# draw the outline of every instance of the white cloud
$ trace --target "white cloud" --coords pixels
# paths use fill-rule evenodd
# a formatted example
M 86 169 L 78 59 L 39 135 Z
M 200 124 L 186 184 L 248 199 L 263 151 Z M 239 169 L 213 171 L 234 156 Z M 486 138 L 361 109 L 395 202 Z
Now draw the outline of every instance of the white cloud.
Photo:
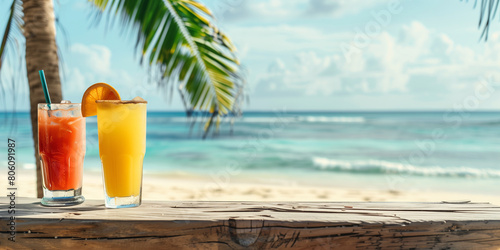
M 71 62 L 66 64 L 66 69 L 65 76 L 63 80 L 63 92 L 66 98 L 72 101 L 79 100 L 85 89 L 92 84 L 99 82 L 105 82 L 111 84 L 119 91 L 123 98 L 133 98 L 136 91 L 136 86 L 144 81 L 143 76 L 136 76 L 132 75 L 127 70 L 113 67 L 112 62 L 112 55 L 111 51 L 108 47 L 101 45 L 86 45 L 77 43 L 70 46 L 70 52 Z
M 431 47 L 431 51 L 430 51 L 433 55 L 443 57 L 448 57 L 454 50 L 454 45 L 455 45 L 451 38 L 450 38 L 445 34 L 440 34 L 435 36 L 432 42 Z
M 337 44 L 344 40 L 351 38 L 351 34 L 347 32 L 333 33 L 326 33 L 318 29 L 305 26 L 278 25 L 275 26 L 241 27 L 228 28 L 227 32 L 240 49 L 242 47 L 248 49 L 247 53 L 260 53 L 268 55 L 271 53 L 289 53 L 293 51 L 316 48 L 320 48 L 325 51 L 335 52 L 339 50 Z
M 256 1 L 234 0 L 224 3 L 228 1 L 218 1 L 212 8 L 220 20 L 232 21 L 253 19 L 266 20 L 273 20 L 271 21 L 294 19 L 300 17 L 314 18 L 323 16 L 338 17 L 348 14 L 356 13 L 362 10 L 370 8 L 382 4 L 387 4 L 395 0 L 373 0 L 369 1 L 363 0 L 338 0 L 334 1 L 328 0 L 295 0 L 291 1 L 287 0 L 258 0 Z
M 328 84 L 328 76 L 321 76 L 321 73 L 325 71 L 330 66 L 332 58 L 328 57 L 321 58 L 311 51 L 307 53 L 300 53 L 296 55 L 294 63 L 288 68 L 282 61 L 278 59 L 269 66 L 268 71 L 263 77 L 266 79 L 268 88 L 272 90 L 301 91 L 309 95 L 318 94 L 318 91 L 328 91 L 329 93 L 322 92 L 325 94 L 330 94 L 333 90 L 330 88 L 324 88 L 323 84 Z M 315 75 L 315 84 L 310 84 L 311 80 L 311 75 Z
M 306 14 L 309 15 L 326 15 L 330 14 L 335 13 L 347 2 L 345 1 L 339 1 L 319 0 L 310 0 L 309 3 L 308 9 L 306 10 Z
M 99 45 L 88 45 L 88 46 L 81 44 L 75 44 L 70 47 L 70 51 L 82 57 L 87 67 L 98 73 L 104 74 L 108 74 L 110 71 L 111 57 L 111 53 L 110 49 L 105 46 Z
M 391 3 L 397 1 L 391 0 L 373 0 L 369 1 L 363 0 L 338 0 L 334 1 L 328 0 L 309 0 L 307 9 L 305 13 L 311 17 L 325 16 L 340 17 L 348 14 L 352 14 L 357 13 L 365 9 L 369 9 L 379 5 Z
M 500 34 L 493 35 L 482 51 L 476 51 L 468 47 L 458 44 L 445 34 L 430 29 L 419 22 L 412 22 L 407 25 L 403 25 L 397 35 L 383 32 L 372 40 L 369 45 L 352 54 L 349 63 L 340 52 L 321 54 L 316 51 L 298 52 L 292 60 L 278 59 L 272 63 L 267 72 L 260 75 L 256 92 L 271 94 L 281 92 L 297 96 L 311 95 L 352 94 L 395 94 L 400 93 L 429 94 L 447 94 L 458 91 L 468 91 L 474 87 L 474 82 L 487 75 L 491 75 L 496 79 L 500 79 L 498 68 L 500 64 Z
M 88 86 L 89 83 L 87 82 L 85 77 L 79 69 L 75 67 L 70 68 L 69 69 L 67 65 L 65 65 L 66 70 L 65 70 L 63 76 L 62 74 L 63 85 L 62 83 L 63 89 L 64 91 L 73 92 L 79 92 L 83 94 L 83 93 Z
M 301 9 L 299 6 L 306 4 L 306 0 L 298 0 L 292 1 L 280 0 L 258 1 L 247 1 L 244 0 L 240 1 L 233 1 L 229 4 L 223 3 L 226 1 L 217 1 L 216 6 L 211 7 L 219 20 L 233 21 L 251 19 L 257 18 L 261 20 L 266 19 L 284 19 L 300 15 Z

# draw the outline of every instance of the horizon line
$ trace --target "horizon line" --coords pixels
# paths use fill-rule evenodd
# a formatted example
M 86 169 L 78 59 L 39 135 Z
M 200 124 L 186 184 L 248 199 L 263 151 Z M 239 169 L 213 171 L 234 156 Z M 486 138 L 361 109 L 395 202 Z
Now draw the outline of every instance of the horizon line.
M 416 109 L 398 110 L 367 110 L 320 110 L 322 109 L 314 110 L 315 109 L 307 110 L 296 110 L 293 109 L 289 110 L 285 110 L 285 112 L 314 112 L 337 113 L 348 113 L 346 112 L 352 113 L 375 112 L 381 112 L 379 113 L 388 112 L 406 112 L 410 113 L 425 112 L 468 112 L 466 113 L 473 112 L 500 112 L 500 109 L 484 109 L 469 111 L 457 111 L 453 110 L 433 109 L 424 109 L 420 110 Z M 246 112 L 269 112 L 284 111 L 279 109 L 258 109 L 254 110 L 247 110 L 243 111 L 243 115 Z M 185 110 L 148 110 L 148 112 L 153 112 L 157 113 L 164 112 L 172 112 L 170 113 L 178 112 L 185 113 Z M 30 113 L 30 110 L 16 110 L 14 111 L 0 110 L 0 113 Z M 196 111 L 199 112 L 201 111 Z

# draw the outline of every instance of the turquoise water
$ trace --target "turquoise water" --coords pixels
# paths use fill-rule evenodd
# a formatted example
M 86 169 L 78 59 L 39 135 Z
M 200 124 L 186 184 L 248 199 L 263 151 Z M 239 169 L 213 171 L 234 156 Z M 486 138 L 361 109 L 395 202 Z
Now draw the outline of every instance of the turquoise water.
M 457 113 L 437 112 L 295 112 L 277 111 L 273 112 L 246 112 L 243 118 L 236 119 L 232 128 L 229 122 L 223 122 L 217 135 L 201 140 L 200 122 L 192 127 L 183 112 L 149 112 L 147 124 L 147 145 L 144 169 L 146 173 L 163 174 L 168 175 L 173 173 L 197 176 L 208 176 L 218 180 L 231 176 L 242 178 L 254 178 L 270 182 L 292 183 L 297 186 L 303 183 L 313 183 L 325 186 L 346 185 L 351 186 L 396 189 L 450 189 L 484 193 L 497 193 L 500 189 L 496 183 L 500 183 L 500 112 Z M 0 136 L 5 142 L 8 137 L 16 139 L 19 159 L 23 168 L 33 168 L 34 160 L 29 119 L 29 113 L 0 113 L 1 125 Z M 99 171 L 100 165 L 98 150 L 96 117 L 87 118 L 87 150 L 84 169 L 91 171 Z M 0 151 L 6 151 L 6 143 L 1 143 Z

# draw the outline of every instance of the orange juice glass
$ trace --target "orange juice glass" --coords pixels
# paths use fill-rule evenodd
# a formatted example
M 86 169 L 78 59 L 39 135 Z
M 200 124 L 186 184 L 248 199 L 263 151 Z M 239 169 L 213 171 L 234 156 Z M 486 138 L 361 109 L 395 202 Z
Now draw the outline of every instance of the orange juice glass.
M 38 138 L 39 152 L 42 169 L 43 181 L 43 188 L 44 196 L 41 201 L 42 205 L 49 206 L 63 206 L 76 205 L 81 203 L 85 200 L 82 194 L 83 164 L 86 144 L 85 137 L 85 118 L 81 116 L 80 104 L 66 103 L 57 104 L 55 103 L 51 104 L 50 111 L 47 104 L 42 103 L 38 105 Z
M 97 100 L 97 116 L 99 149 L 99 153 L 102 164 L 105 193 L 105 207 L 114 208 L 135 207 L 141 205 L 142 189 L 143 159 L 144 159 L 146 147 L 146 133 L 147 101 Z

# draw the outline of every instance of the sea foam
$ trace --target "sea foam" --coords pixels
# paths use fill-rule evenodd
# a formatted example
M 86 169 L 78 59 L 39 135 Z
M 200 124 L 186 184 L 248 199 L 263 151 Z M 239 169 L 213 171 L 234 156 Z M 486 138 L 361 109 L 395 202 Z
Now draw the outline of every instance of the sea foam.
M 366 121 L 364 117 L 358 116 L 283 116 L 275 115 L 277 116 L 261 117 L 242 117 L 236 118 L 236 122 L 249 123 L 262 123 L 285 122 L 292 122 L 315 123 L 365 123 Z M 172 117 L 167 120 L 173 122 L 187 122 L 191 121 L 190 118 L 182 117 Z
M 351 161 L 331 159 L 322 157 L 314 157 L 312 159 L 314 166 L 322 170 L 354 173 L 375 174 L 397 174 L 421 176 L 432 176 L 455 177 L 491 178 L 500 178 L 500 170 L 488 169 L 477 169 L 469 167 L 451 167 L 429 166 L 418 166 L 407 164 L 378 160 L 357 160 Z
M 349 116 L 344 117 L 340 116 L 335 117 L 325 116 L 299 116 L 297 119 L 300 121 L 310 122 L 313 123 L 317 122 L 334 123 L 364 123 L 366 118 L 362 117 L 347 117 Z
M 282 117 L 276 116 L 278 117 L 243 117 L 240 121 L 248 123 L 266 123 L 279 121 L 294 122 L 317 123 L 365 123 L 365 117 L 331 116 L 294 116 Z

